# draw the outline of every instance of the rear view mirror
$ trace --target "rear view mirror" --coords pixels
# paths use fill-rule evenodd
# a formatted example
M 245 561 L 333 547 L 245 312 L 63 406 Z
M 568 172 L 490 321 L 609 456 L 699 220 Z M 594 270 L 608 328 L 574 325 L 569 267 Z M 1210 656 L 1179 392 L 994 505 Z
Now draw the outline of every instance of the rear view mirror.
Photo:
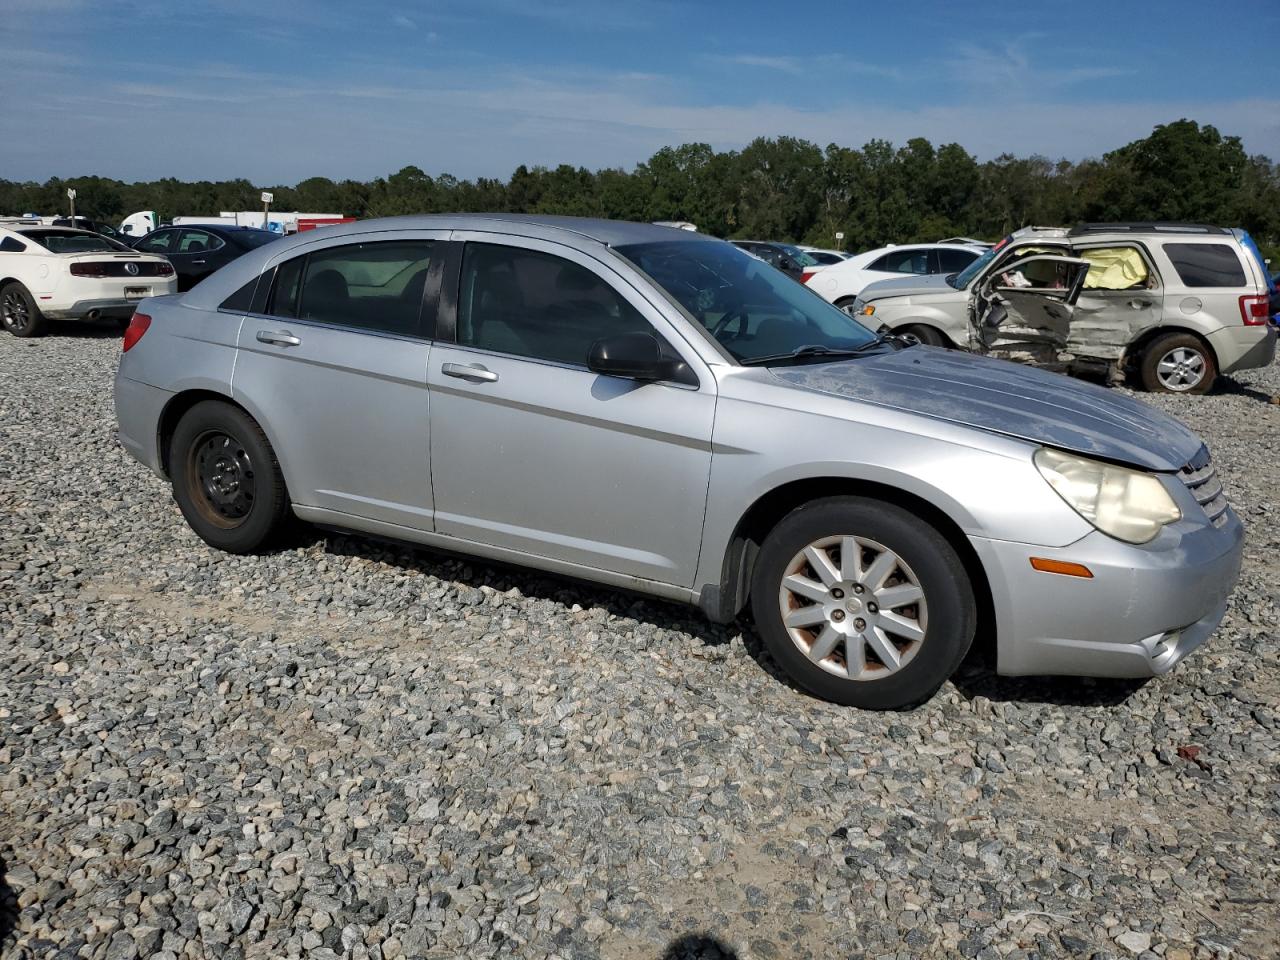
M 670 381 L 696 385 L 696 379 L 684 361 L 671 358 L 665 354 L 659 339 L 650 333 L 636 332 L 616 335 L 599 339 L 592 345 L 588 359 L 588 368 L 594 373 L 643 381 Z

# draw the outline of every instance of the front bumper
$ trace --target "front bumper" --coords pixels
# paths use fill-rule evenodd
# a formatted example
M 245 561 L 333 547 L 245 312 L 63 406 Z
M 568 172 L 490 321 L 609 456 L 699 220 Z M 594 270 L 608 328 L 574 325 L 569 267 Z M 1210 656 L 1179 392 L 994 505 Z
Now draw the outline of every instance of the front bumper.
M 988 573 L 996 619 L 998 672 L 1007 675 L 1063 675 L 1139 678 L 1164 674 L 1208 639 L 1221 621 L 1241 566 L 1244 528 L 1230 509 L 1223 527 L 1181 521 L 1148 545 L 1132 546 L 1095 531 L 1066 548 L 1051 548 L 970 536 L 970 541 Z M 1094 573 L 1093 580 L 1036 571 L 1029 565 L 1032 556 L 1082 563 Z
M 1277 348 L 1277 326 L 1272 323 L 1246 326 L 1241 324 L 1224 327 L 1207 336 L 1215 352 L 1220 372 L 1228 374 L 1240 370 L 1266 367 L 1273 362 Z
M 118 439 L 130 454 L 161 477 L 165 477 L 159 445 L 159 427 L 164 410 L 173 393 L 117 374 L 115 381 L 114 397 L 118 428 Z

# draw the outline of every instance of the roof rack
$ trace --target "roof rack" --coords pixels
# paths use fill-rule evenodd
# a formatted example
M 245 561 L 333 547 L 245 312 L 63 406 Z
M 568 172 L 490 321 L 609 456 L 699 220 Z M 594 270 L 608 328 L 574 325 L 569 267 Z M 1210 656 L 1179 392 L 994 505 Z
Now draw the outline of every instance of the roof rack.
M 1145 221 L 1146 222 L 1081 223 L 1071 229 L 1067 235 L 1072 236 L 1094 233 L 1128 232 L 1135 233 L 1221 234 L 1231 232 L 1226 228 L 1203 224 L 1175 222 Z

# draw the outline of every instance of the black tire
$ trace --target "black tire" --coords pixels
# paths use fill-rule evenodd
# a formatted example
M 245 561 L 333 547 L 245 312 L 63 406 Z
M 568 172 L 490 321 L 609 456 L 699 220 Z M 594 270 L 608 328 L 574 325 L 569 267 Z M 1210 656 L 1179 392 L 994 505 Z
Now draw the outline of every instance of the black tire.
M 947 339 L 941 332 L 934 327 L 922 324 L 909 324 L 895 331 L 902 334 L 908 334 L 914 336 L 921 344 L 939 347 L 947 347 Z
M 0 289 L 0 326 L 15 337 L 28 338 L 42 335 L 46 331 L 47 320 L 39 309 L 31 295 L 22 284 L 16 281 L 12 281 Z
M 955 550 L 938 531 L 898 506 L 863 497 L 834 497 L 812 502 L 791 512 L 766 536 L 752 574 L 751 601 L 756 627 L 774 660 L 800 687 L 821 698 L 844 705 L 877 710 L 904 710 L 928 701 L 958 667 L 972 643 L 976 625 L 976 605 L 972 585 Z M 781 589 L 790 564 L 808 547 L 826 539 L 856 536 L 886 548 L 908 566 L 924 599 L 924 608 L 898 606 L 923 619 L 923 638 L 903 650 L 892 638 L 903 660 L 896 672 L 890 671 L 868 645 L 866 656 L 870 678 L 857 680 L 834 672 L 843 660 L 843 645 L 824 660 L 832 670 L 817 665 L 798 645 L 783 622 Z M 862 617 L 884 617 L 875 604 L 865 604 L 871 593 L 863 593 Z M 905 569 L 898 567 L 887 586 L 908 585 Z M 857 614 L 844 614 L 842 603 L 835 603 L 842 621 Z M 853 610 L 857 602 L 849 590 L 848 607 Z M 816 632 L 826 626 L 820 623 L 809 636 L 816 642 Z M 849 627 L 867 620 L 845 620 Z
M 1139 366 L 1139 374 L 1142 385 L 1148 392 L 1200 395 L 1208 392 L 1216 381 L 1217 369 L 1214 355 L 1205 343 L 1193 334 L 1180 332 L 1170 332 L 1156 337 L 1147 345 L 1142 354 Z M 1160 362 L 1171 355 L 1192 358 L 1189 371 L 1195 373 L 1197 363 L 1201 372 L 1201 378 L 1192 385 L 1183 389 L 1177 389 L 1173 384 L 1181 375 L 1162 372 Z
M 857 298 L 851 296 L 837 299 L 834 303 L 836 307 L 847 312 L 850 307 L 854 304 Z
M 202 401 L 183 414 L 172 437 L 169 458 L 174 497 L 190 527 L 209 545 L 231 553 L 249 553 L 265 548 L 280 531 L 290 509 L 282 473 L 273 449 L 259 425 L 241 409 L 220 401 Z

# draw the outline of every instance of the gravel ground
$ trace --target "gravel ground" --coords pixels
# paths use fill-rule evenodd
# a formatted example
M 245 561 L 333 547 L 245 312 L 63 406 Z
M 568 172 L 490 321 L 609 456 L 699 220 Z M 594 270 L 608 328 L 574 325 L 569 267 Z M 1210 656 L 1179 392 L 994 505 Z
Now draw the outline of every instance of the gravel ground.
M 780 682 L 749 631 L 710 626 L 693 610 L 505 568 L 316 532 L 265 558 L 213 554 L 184 525 L 164 486 L 116 447 L 110 389 L 119 336 L 69 328 L 36 342 L 0 336 L 0 627 L 6 663 L 0 674 L 0 955 L 24 957 L 617 957 L 1265 957 L 1280 954 L 1280 758 L 1277 450 L 1280 370 L 1243 375 L 1210 397 L 1157 400 L 1207 436 L 1249 536 L 1243 579 L 1217 637 L 1171 676 L 1140 686 L 1073 680 L 1003 680 L 974 662 L 920 710 L 883 716 L 817 703 Z

